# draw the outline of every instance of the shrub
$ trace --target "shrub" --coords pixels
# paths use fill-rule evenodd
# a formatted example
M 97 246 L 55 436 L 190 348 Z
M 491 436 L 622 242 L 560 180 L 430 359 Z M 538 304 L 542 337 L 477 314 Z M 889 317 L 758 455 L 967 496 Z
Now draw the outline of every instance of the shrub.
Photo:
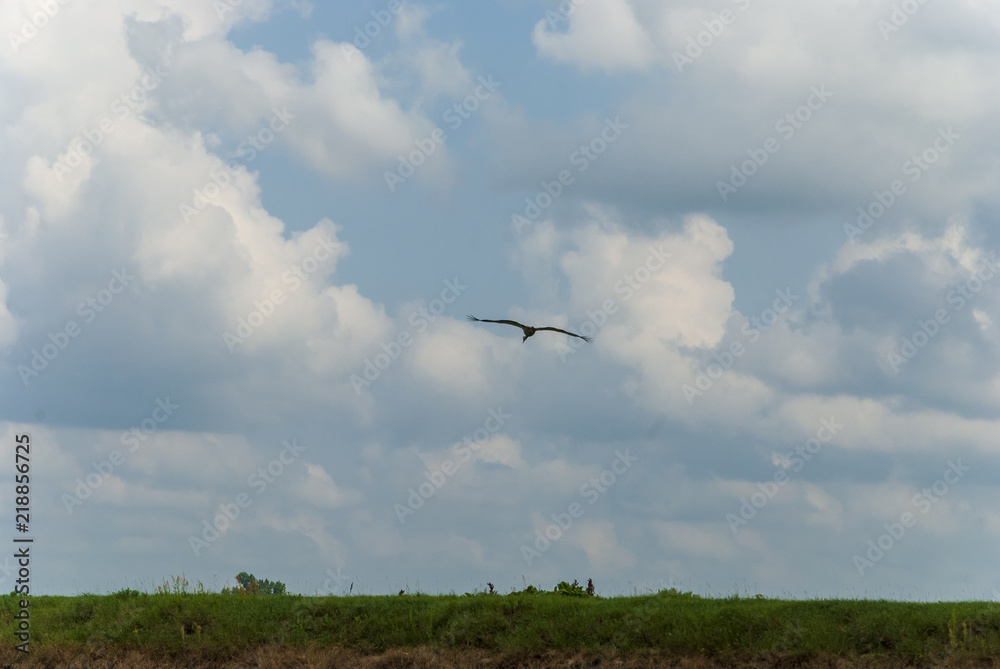
M 581 587 L 576 579 L 574 579 L 573 583 L 569 584 L 564 581 L 561 582 L 554 588 L 554 592 L 565 595 L 576 596 L 586 596 L 590 594 Z

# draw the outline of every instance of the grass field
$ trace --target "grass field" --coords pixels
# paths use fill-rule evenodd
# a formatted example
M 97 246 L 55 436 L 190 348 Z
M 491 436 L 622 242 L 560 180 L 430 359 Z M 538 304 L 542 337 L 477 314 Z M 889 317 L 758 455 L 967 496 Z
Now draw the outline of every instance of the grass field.
M 205 593 L 146 594 L 130 590 L 108 595 L 31 597 L 31 657 L 13 651 L 17 597 L 0 597 L 4 666 L 617 666 L 663 666 L 669 657 L 682 666 L 999 666 L 992 658 L 1000 658 L 1000 604 L 989 602 L 916 603 L 861 600 L 778 600 L 762 598 L 704 598 L 671 590 L 645 596 L 607 598 L 542 592 L 509 594 L 352 596 L 348 597 L 263 596 Z M 154 657 L 184 665 L 150 663 Z M 269 664 L 261 654 L 276 653 Z

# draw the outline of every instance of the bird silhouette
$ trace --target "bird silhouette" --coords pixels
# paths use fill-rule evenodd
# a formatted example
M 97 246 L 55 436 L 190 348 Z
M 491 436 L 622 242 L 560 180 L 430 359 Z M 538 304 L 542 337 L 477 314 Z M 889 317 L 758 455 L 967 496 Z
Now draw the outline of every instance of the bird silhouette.
M 468 321 L 505 324 L 515 326 L 523 330 L 524 334 L 522 341 L 523 343 L 537 332 L 542 331 L 554 331 L 582 339 L 590 344 L 593 340 L 591 337 L 580 335 L 557 328 L 553 327 L 537 327 L 527 326 L 512 320 L 499 320 L 479 319 L 469 314 L 467 317 Z

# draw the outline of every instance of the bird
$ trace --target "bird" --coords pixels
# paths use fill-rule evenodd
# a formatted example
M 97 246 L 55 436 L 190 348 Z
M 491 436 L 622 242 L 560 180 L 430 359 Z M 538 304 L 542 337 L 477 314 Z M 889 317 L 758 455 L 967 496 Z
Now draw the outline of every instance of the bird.
M 523 343 L 537 332 L 542 331 L 553 331 L 562 333 L 570 336 L 579 338 L 589 343 L 593 341 L 591 337 L 580 335 L 557 328 L 553 327 L 537 327 L 527 326 L 512 320 L 499 320 L 479 319 L 469 314 L 466 318 L 470 321 L 506 324 L 518 327 L 523 330 L 524 334 L 522 341 Z

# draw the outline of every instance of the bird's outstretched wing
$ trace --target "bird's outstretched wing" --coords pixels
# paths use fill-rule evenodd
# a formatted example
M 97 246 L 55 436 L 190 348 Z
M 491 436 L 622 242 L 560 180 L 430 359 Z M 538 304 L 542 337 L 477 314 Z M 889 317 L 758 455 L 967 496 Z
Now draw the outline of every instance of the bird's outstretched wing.
M 522 329 L 522 330 L 526 328 L 526 326 L 520 323 L 510 320 L 499 320 L 479 319 L 471 315 L 467 315 L 467 320 L 479 322 L 486 322 L 495 323 L 506 324 L 518 327 Z
M 559 332 L 567 335 L 575 337 L 580 338 L 589 343 L 593 343 L 593 338 L 591 337 L 580 335 L 557 328 L 553 327 L 535 327 L 536 331 L 540 331 L 547 330 Z

